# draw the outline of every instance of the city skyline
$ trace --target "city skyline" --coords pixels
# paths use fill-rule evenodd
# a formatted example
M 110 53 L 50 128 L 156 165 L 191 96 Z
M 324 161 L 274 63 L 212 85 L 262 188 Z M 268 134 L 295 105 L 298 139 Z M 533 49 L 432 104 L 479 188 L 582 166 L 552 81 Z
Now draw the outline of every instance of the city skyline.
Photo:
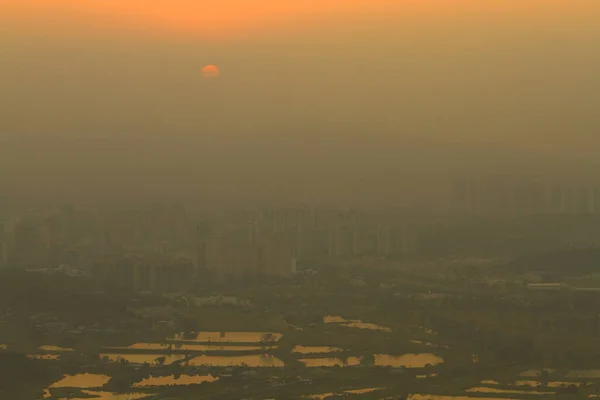
M 568 400 L 599 398 L 600 272 L 600 0 L 0 0 L 0 399 L 118 399 L 229 400 L 354 398 L 400 400 L 528 400 L 537 396 Z

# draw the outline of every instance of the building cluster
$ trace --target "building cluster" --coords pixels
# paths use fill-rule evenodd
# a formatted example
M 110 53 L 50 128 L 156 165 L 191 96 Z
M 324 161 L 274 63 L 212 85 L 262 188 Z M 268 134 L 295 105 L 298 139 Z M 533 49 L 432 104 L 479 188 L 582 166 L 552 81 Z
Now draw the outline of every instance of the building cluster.
M 179 253 L 186 252 L 189 233 L 187 218 L 177 206 L 172 209 L 156 208 L 145 210 L 115 211 L 101 211 L 63 207 L 60 211 L 47 213 L 31 212 L 25 214 L 4 223 L 0 238 L 3 244 L 5 263 L 18 267 L 27 268 L 54 267 L 61 265 L 78 266 L 89 265 L 94 258 L 104 258 L 107 254 L 150 253 Z
M 310 206 L 304 205 L 245 210 L 193 219 L 183 205 L 157 205 L 125 210 L 63 208 L 47 213 L 30 212 L 11 220 L 0 221 L 0 265 L 39 270 L 43 269 L 80 272 L 97 280 L 124 286 L 140 291 L 173 291 L 203 280 L 222 282 L 232 279 L 261 279 L 265 277 L 289 277 L 296 274 L 296 262 L 328 260 L 340 261 L 404 257 L 428 250 L 428 244 L 444 233 L 445 218 L 451 214 L 450 223 L 458 216 L 500 216 L 511 217 L 535 214 L 579 214 L 600 213 L 600 186 L 580 183 L 558 183 L 547 180 L 507 176 L 490 176 L 454 182 L 448 196 L 443 198 L 446 207 L 420 214 L 418 208 L 407 206 L 381 207 L 376 210 Z
M 252 278 L 264 276 L 291 277 L 295 272 L 295 260 L 290 247 L 285 238 L 276 236 L 268 236 L 257 238 L 253 240 L 243 240 L 225 235 L 226 236 L 211 237 L 207 238 L 200 244 L 201 248 L 199 255 L 199 264 L 208 270 L 219 282 L 231 278 L 237 279 L 246 278 Z
M 239 216 L 237 220 L 215 221 L 198 224 L 197 230 L 201 245 L 199 253 L 201 261 L 209 268 L 219 265 L 228 265 L 223 270 L 235 275 L 242 275 L 246 272 L 258 271 L 267 275 L 286 275 L 294 272 L 295 260 L 304 260 L 348 258 L 366 256 L 384 256 L 413 254 L 417 252 L 417 230 L 414 224 L 408 224 L 404 218 L 390 218 L 390 214 L 383 216 L 351 209 L 336 209 L 299 206 L 291 207 L 272 208 Z M 251 264 L 245 263 L 240 260 L 254 260 Z M 240 270 L 242 263 L 247 270 Z M 292 258 L 291 269 L 289 262 Z
M 294 258 L 286 241 L 275 236 L 238 239 L 236 226 L 225 226 L 223 231 L 202 235 L 183 207 L 178 205 L 170 207 L 159 205 L 154 207 L 128 210 L 90 210 L 68 207 L 49 213 L 28 213 L 0 225 L 0 266 L 8 266 L 38 271 L 77 271 L 100 282 L 121 286 L 140 291 L 165 292 L 186 289 L 196 282 L 213 278 L 221 281 L 269 275 L 288 277 L 294 273 Z
M 63 266 L 82 271 L 87 275 L 105 282 L 110 281 L 142 291 L 169 290 L 202 279 L 226 280 L 267 277 L 289 277 L 296 273 L 296 260 L 344 259 L 369 255 L 382 256 L 414 254 L 417 250 L 417 230 L 403 218 L 390 217 L 390 213 L 379 215 L 364 211 L 303 206 L 274 208 L 233 213 L 204 219 L 200 223 L 190 217 L 183 206 L 158 206 L 127 210 L 92 210 L 69 207 L 47 214 L 29 213 L 1 226 L 0 234 L 0 264 L 29 269 L 55 268 Z
M 196 269 L 190 258 L 173 254 L 139 253 L 128 253 L 93 258 L 86 269 L 90 277 L 105 284 L 124 287 L 143 292 L 175 292 L 190 289 L 197 278 Z
M 455 212 L 472 215 L 522 216 L 536 214 L 600 214 L 600 185 L 587 182 L 559 182 L 543 178 L 531 178 L 500 175 L 502 176 L 488 176 L 455 181 L 452 187 L 449 202 Z

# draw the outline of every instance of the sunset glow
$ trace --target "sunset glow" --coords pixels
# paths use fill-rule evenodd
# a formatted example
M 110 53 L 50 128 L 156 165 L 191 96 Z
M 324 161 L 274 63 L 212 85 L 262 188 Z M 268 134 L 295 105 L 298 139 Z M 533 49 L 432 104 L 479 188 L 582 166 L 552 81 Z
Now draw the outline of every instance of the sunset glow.
M 344 21 L 377 17 L 414 19 L 423 16 L 438 18 L 487 14 L 491 16 L 525 13 L 542 17 L 566 15 L 580 11 L 586 11 L 583 15 L 589 15 L 592 10 L 600 11 L 600 3 L 589 0 L 568 3 L 563 0 L 433 0 L 419 1 L 397 0 L 330 0 L 326 1 L 310 0 L 295 1 L 265 0 L 228 0 L 209 2 L 194 0 L 35 0 L 4 0 L 3 13 L 0 20 L 20 26 L 54 25 L 58 28 L 77 26 L 88 28 L 123 29 L 147 32 L 191 35 L 209 37 L 228 37 L 275 29 L 298 30 L 313 22 Z
M 206 78 L 215 78 L 219 76 L 220 75 L 220 71 L 218 67 L 214 65 L 206 65 L 202 70 L 202 75 Z

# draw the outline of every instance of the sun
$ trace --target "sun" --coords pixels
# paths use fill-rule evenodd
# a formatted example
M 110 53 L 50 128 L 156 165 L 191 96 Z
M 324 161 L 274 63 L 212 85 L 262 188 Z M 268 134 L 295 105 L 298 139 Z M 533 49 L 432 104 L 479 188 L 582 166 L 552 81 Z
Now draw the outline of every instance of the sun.
M 210 64 L 203 67 L 201 72 L 204 77 L 207 78 L 215 78 L 219 76 L 220 76 L 220 71 L 219 69 L 216 65 Z

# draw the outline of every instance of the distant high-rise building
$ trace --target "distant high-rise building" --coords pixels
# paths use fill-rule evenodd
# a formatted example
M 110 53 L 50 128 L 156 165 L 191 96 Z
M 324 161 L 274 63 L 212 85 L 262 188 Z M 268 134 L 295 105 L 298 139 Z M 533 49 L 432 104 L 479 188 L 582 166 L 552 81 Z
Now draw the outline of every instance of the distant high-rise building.
M 586 183 L 573 183 L 553 182 L 547 179 L 529 178 L 502 175 L 466 179 L 456 181 L 452 186 L 450 198 L 455 211 L 468 215 L 495 216 L 523 216 L 544 213 L 568 213 L 575 214 L 596 213 L 600 212 L 600 188 Z
M 190 288 L 194 271 L 191 260 L 173 255 L 142 254 L 127 254 L 129 255 L 106 256 L 92 261 L 88 274 L 97 281 L 138 291 L 163 292 L 172 292 L 184 290 Z
M 294 259 L 290 245 L 284 235 L 257 236 L 252 242 L 233 235 L 229 236 L 211 237 L 206 241 L 205 254 L 206 266 L 220 281 L 229 278 L 239 279 L 246 276 L 279 276 L 284 277 L 289 276 L 293 273 Z
M 8 263 L 8 245 L 7 241 L 5 224 L 2 222 L 0 222 L 0 268 L 5 267 Z
M 273 276 L 288 277 L 292 275 L 295 267 L 295 262 L 289 242 L 284 235 L 273 235 L 275 236 L 261 237 L 257 242 L 258 254 L 257 271 L 262 274 Z
M 237 238 L 223 236 L 206 239 L 205 256 L 206 268 L 212 271 L 215 277 L 221 280 L 232 278 L 239 279 L 246 275 L 255 275 L 257 270 L 258 250 L 255 245 L 251 244 L 246 240 L 241 240 Z
M 46 247 L 43 241 L 42 226 L 39 220 L 35 219 L 26 219 L 19 222 L 14 229 L 14 244 L 11 259 L 18 265 L 30 268 L 35 267 L 39 268 L 45 265 L 47 261 Z
M 389 227 L 379 226 L 377 228 L 377 254 L 381 255 L 385 255 L 390 253 L 390 231 Z

